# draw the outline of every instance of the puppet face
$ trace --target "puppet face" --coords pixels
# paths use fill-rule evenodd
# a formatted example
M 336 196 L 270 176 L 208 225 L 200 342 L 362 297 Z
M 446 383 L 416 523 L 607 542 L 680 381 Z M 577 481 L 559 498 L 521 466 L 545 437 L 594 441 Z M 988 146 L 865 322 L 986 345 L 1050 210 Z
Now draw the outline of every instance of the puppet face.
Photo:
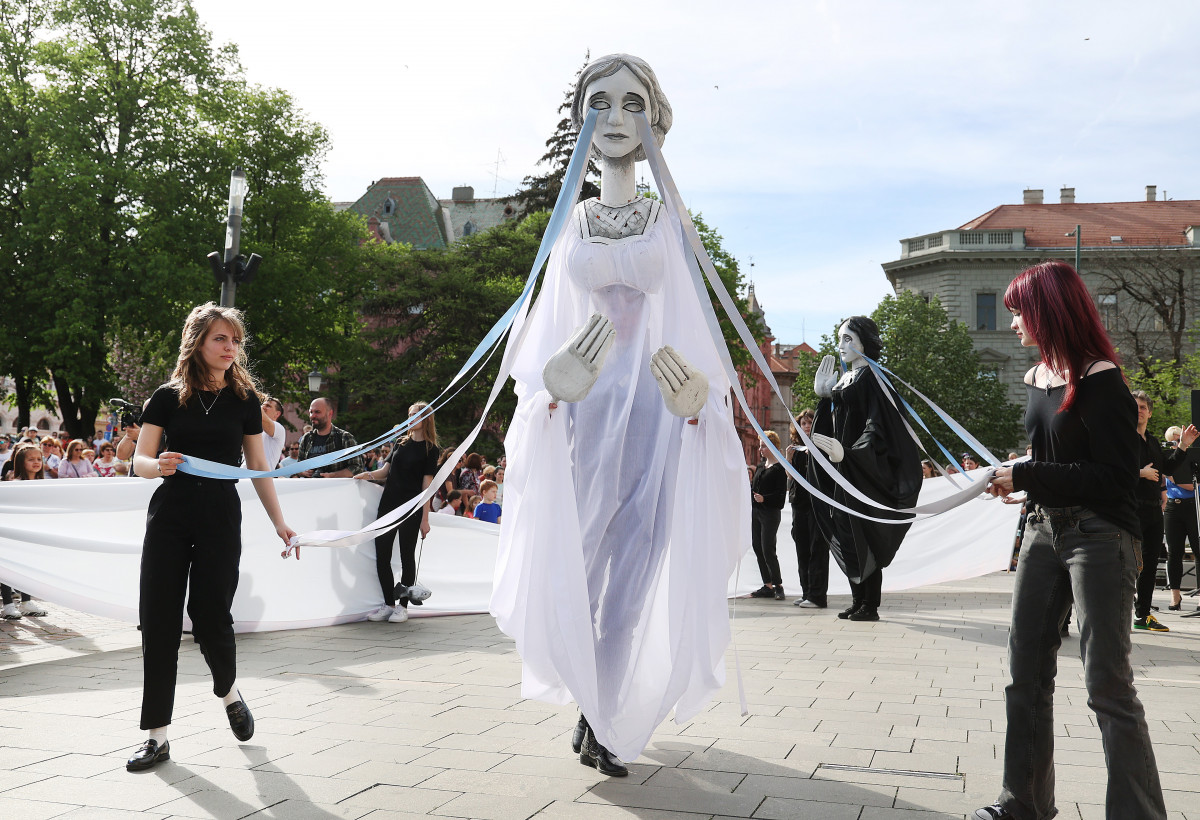
M 593 142 L 597 150 L 606 157 L 619 158 L 627 156 L 641 145 L 634 114 L 645 111 L 650 96 L 646 88 L 628 68 L 623 68 L 614 74 L 597 79 L 588 85 L 585 94 L 588 106 L 598 112 Z
M 838 334 L 838 349 L 842 360 L 847 367 L 854 368 L 866 364 L 861 354 L 862 343 L 858 334 L 851 329 L 848 321 L 840 327 Z

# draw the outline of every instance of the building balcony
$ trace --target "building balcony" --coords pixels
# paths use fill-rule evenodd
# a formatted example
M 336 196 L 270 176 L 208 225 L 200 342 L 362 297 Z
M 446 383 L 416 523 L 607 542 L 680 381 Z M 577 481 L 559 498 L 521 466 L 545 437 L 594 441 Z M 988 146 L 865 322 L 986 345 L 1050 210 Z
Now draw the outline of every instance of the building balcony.
M 906 259 L 950 251 L 951 252 L 1007 251 L 1026 249 L 1024 229 L 979 229 L 977 230 L 955 230 L 938 232 L 901 240 L 901 259 Z

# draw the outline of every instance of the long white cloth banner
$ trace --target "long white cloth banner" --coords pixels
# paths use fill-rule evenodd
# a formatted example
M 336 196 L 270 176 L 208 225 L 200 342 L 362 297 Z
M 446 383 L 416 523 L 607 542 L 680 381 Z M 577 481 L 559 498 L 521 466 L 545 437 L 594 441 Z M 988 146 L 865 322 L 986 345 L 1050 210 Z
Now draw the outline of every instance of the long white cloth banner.
M 140 558 L 147 505 L 158 480 L 99 478 L 62 481 L 6 482 L 0 485 L 0 580 L 47 602 L 136 624 Z M 233 609 L 238 632 L 301 628 L 361 620 L 381 602 L 371 541 L 350 549 L 302 549 L 300 561 L 280 559 L 281 545 L 249 482 L 238 482 L 243 512 L 241 578 Z M 893 591 L 983 575 L 1007 568 L 1017 517 L 1017 508 L 983 496 L 945 514 L 915 522 L 891 567 L 884 571 L 885 590 Z M 488 612 L 499 526 L 433 513 L 431 533 L 423 545 L 419 579 L 435 593 L 422 607 L 409 608 L 412 615 Z M 276 479 L 275 484 L 286 519 L 296 530 L 356 530 L 375 518 L 381 489 L 368 482 L 345 479 Z M 786 507 L 777 542 L 786 590 L 798 594 L 790 515 Z M 730 595 L 747 593 L 760 585 L 755 557 L 749 553 L 741 565 L 737 590 L 730 581 Z M 933 502 L 955 490 L 944 478 L 925 481 L 920 502 Z M 846 593 L 849 589 L 835 564 L 830 567 L 830 593 Z

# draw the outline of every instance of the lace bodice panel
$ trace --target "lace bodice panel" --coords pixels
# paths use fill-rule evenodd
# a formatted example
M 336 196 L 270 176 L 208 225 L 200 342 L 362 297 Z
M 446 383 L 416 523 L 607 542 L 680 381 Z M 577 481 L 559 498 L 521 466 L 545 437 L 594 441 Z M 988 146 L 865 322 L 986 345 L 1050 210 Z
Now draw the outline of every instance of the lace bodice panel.
M 576 229 L 565 232 L 564 259 L 569 277 L 576 286 L 588 292 L 592 292 L 614 285 L 623 285 L 644 293 L 656 293 L 662 290 L 669 237 L 665 227 L 668 220 L 659 217 L 655 206 L 651 219 L 655 220 L 648 225 L 642 235 L 619 239 L 603 237 L 590 237 L 587 232 L 585 211 L 582 202 L 576 209 Z M 647 205 L 654 206 L 659 204 L 647 201 Z

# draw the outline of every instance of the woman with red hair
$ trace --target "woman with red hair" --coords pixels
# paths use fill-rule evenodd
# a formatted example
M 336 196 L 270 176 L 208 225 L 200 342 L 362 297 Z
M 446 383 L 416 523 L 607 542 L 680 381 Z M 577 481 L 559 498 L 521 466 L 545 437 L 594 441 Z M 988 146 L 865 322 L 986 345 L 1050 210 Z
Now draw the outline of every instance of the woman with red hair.
M 1135 487 L 1139 472 L 1136 406 L 1092 298 L 1078 273 L 1065 262 L 1051 260 L 1026 269 L 1010 284 L 1003 301 L 1014 317 L 1012 327 L 1024 347 L 1038 346 L 1043 359 L 1025 375 L 1028 398 L 1026 429 L 1032 444 L 1032 460 L 998 469 L 988 489 L 993 495 L 1006 496 L 1015 490 L 1027 491 L 1030 511 L 1015 578 L 1009 644 L 1010 683 L 1005 690 L 1007 725 L 1002 790 L 996 804 L 975 811 L 976 820 L 1039 820 L 1054 817 L 1053 697 L 1061 623 L 1074 602 L 1089 706 L 1095 712 L 1108 768 L 1107 819 L 1166 820 L 1166 811 L 1145 715 L 1134 686 L 1131 665 L 1130 618 L 1141 557 Z

